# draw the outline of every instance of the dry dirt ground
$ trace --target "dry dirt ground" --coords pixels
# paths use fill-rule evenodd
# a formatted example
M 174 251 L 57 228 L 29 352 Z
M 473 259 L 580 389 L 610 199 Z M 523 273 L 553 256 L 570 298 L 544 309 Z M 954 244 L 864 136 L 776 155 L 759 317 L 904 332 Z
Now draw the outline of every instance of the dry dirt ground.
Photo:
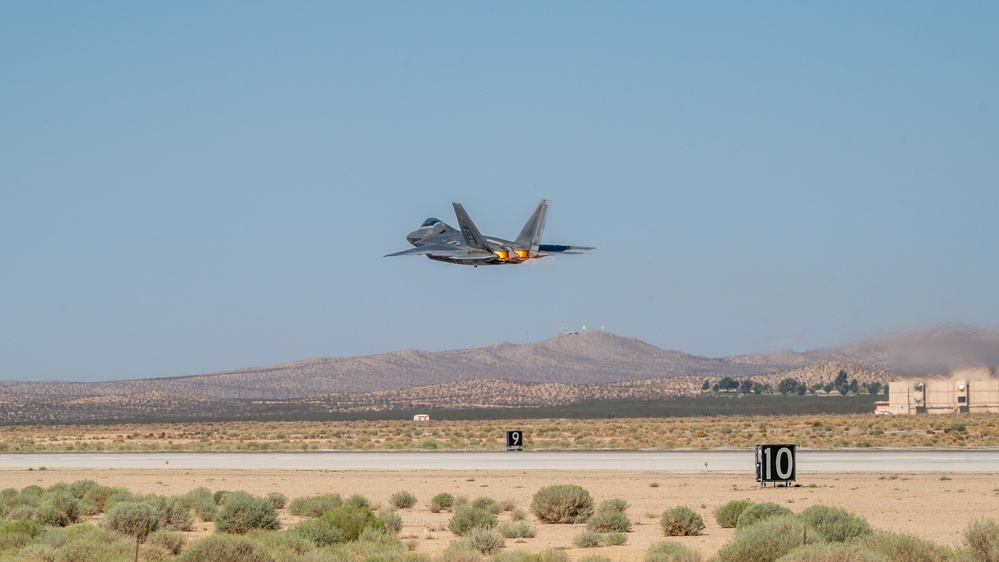
M 618 561 L 640 561 L 649 545 L 664 538 L 658 524 L 659 515 L 670 506 L 686 505 L 699 513 L 707 524 L 702 536 L 673 538 L 709 556 L 733 538 L 733 530 L 720 528 L 712 515 L 717 507 L 733 499 L 776 502 L 797 512 L 814 504 L 842 507 L 867 519 L 874 528 L 912 534 L 946 545 L 960 544 L 962 530 L 974 518 L 999 517 L 999 474 L 798 474 L 799 487 L 760 489 L 750 474 L 634 472 L 616 471 L 380 471 L 212 470 L 48 470 L 42 471 L 0 470 L 0 487 L 46 486 L 88 478 L 105 485 L 125 487 L 137 492 L 177 496 L 202 485 L 212 490 L 243 490 L 259 495 L 280 491 L 290 499 L 322 493 L 363 494 L 373 503 L 387 508 L 389 495 L 404 489 L 418 497 L 418 505 L 399 511 L 404 523 L 401 538 L 415 543 L 415 551 L 437 555 L 455 538 L 447 529 L 449 513 L 430 513 L 428 500 L 441 491 L 474 499 L 484 495 L 500 501 L 511 498 L 538 530 L 535 539 L 507 539 L 505 548 L 538 552 L 547 548 L 565 548 L 573 561 L 594 553 Z M 540 525 L 528 511 L 533 494 L 545 485 L 573 483 L 586 488 L 596 501 L 622 497 L 630 503 L 627 513 L 636 523 L 625 545 L 582 549 L 574 547 L 571 540 L 585 529 L 585 525 Z M 212 533 L 212 524 L 199 522 L 193 535 Z M 298 520 L 282 511 L 282 523 L 287 527 Z M 511 513 L 502 513 L 499 521 L 508 520 Z

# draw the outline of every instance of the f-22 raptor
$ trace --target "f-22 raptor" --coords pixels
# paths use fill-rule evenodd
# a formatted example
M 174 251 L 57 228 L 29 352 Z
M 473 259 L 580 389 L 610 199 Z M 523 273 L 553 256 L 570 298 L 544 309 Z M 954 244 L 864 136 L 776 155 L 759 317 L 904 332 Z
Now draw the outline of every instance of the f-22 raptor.
M 550 201 L 542 200 L 514 241 L 482 235 L 470 218 L 460 203 L 453 203 L 459 229 L 454 228 L 436 218 L 429 218 L 416 230 L 405 237 L 416 248 L 390 254 L 384 257 L 408 255 L 424 255 L 432 260 L 463 265 L 494 265 L 517 264 L 555 254 L 577 254 L 595 248 L 579 246 L 540 244 Z

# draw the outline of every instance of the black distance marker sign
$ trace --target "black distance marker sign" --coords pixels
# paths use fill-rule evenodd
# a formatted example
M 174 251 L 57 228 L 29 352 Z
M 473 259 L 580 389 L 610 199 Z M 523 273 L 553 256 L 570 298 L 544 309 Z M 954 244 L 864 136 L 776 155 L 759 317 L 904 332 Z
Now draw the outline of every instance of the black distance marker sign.
M 508 450 L 522 450 L 523 446 L 523 432 L 519 430 L 506 431 L 506 444 Z
M 757 445 L 756 450 L 757 481 L 762 483 L 771 482 L 788 482 L 795 481 L 796 470 L 795 453 L 796 446 L 792 444 L 770 444 L 766 445 Z

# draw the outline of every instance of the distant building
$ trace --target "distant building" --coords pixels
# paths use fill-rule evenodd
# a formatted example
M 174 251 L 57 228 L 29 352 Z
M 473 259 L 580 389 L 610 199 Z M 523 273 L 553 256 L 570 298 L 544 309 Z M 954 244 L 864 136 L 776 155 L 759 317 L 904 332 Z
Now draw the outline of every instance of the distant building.
M 892 413 L 890 409 L 890 401 L 878 401 L 874 403 L 875 407 L 875 415 L 891 415 Z
M 414 421 L 429 421 L 431 417 L 427 414 L 415 414 L 413 418 Z
M 979 380 L 962 379 L 924 382 L 920 381 L 899 381 L 889 383 L 889 412 L 894 415 L 927 413 L 934 414 L 967 413 L 999 413 L 999 380 L 990 377 Z M 963 372 L 958 375 L 970 373 Z

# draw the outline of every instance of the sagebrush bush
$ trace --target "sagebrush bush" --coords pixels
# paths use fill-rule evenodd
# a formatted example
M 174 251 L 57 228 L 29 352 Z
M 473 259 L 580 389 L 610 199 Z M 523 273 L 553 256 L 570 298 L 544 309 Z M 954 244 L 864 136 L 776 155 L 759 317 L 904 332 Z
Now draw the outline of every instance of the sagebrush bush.
M 309 541 L 317 547 L 324 547 L 345 542 L 345 538 L 343 534 L 339 529 L 335 528 L 328 522 L 317 519 L 310 519 L 300 522 L 290 530 L 294 533 Z
M 475 508 L 484 509 L 495 515 L 497 515 L 503 511 L 502 507 L 498 501 L 490 497 L 479 497 L 471 502 L 471 506 Z
M 272 492 L 267 495 L 266 499 L 271 502 L 275 509 L 282 509 L 287 505 L 288 499 L 285 495 L 278 492 Z
M 290 558 L 295 559 L 315 550 L 315 545 L 310 541 L 299 534 L 288 531 L 267 531 L 255 537 L 254 540 L 262 546 L 268 554 L 282 560 Z
M 123 535 L 135 538 L 140 542 L 144 541 L 148 536 L 159 528 L 160 522 L 160 517 L 155 508 L 147 503 L 141 502 L 122 502 L 113 506 L 102 519 L 101 525 L 105 528 Z
M 980 519 L 970 523 L 963 533 L 964 542 L 972 554 L 976 562 L 999 562 L 999 521 L 992 519 Z
M 195 542 L 188 546 L 178 558 L 178 562 L 273 562 L 273 558 L 267 554 L 261 545 L 245 537 L 226 534 L 214 534 Z
M 225 497 L 215 521 L 216 532 L 241 535 L 254 530 L 275 530 L 281 528 L 277 512 L 269 500 L 262 498 L 257 498 L 247 495 L 240 495 L 232 494 Z
M 432 498 L 430 505 L 430 512 L 437 513 L 443 510 L 450 510 L 454 504 L 454 497 L 448 493 L 439 493 Z
M 533 496 L 531 510 L 539 520 L 545 523 L 570 524 L 587 522 L 593 512 L 593 501 L 588 491 L 577 485 L 563 484 L 547 486 L 541 489 Z
M 15 519 L 6 521 L 0 524 L 0 552 L 20 549 L 31 543 L 34 538 L 41 534 L 44 529 L 43 523 L 26 519 Z
M 823 542 L 848 542 L 855 539 L 872 534 L 873 530 L 867 521 L 840 508 L 820 505 L 814 505 L 802 511 L 799 515 L 810 530 L 814 530 Z
M 386 529 L 385 522 L 380 519 L 367 507 L 346 504 L 323 514 L 318 520 L 327 523 L 342 533 L 345 541 L 356 541 L 365 529 L 371 527 L 384 533 Z
M 200 487 L 191 490 L 179 498 L 180 503 L 194 512 L 201 521 L 213 521 L 217 514 L 217 506 L 212 493 L 208 488 Z
M 386 524 L 386 530 L 393 534 L 397 535 L 401 531 L 403 524 L 402 517 L 397 513 L 393 511 L 384 510 L 378 513 L 378 517 Z
M 793 513 L 790 509 L 771 502 L 764 502 L 766 503 L 753 504 L 745 508 L 739 516 L 737 522 L 736 528 L 740 530 L 755 524 L 766 519 L 778 516 L 787 515 L 792 515 Z
M 626 544 L 628 536 L 625 532 L 612 532 L 604 534 L 603 539 L 605 545 L 612 546 L 617 546 Z
M 337 494 L 326 494 L 313 496 L 296 498 L 292 500 L 288 506 L 288 512 L 292 515 L 303 517 L 319 517 L 324 513 L 338 508 L 344 504 L 342 497 Z
M 664 511 L 660 519 L 660 526 L 665 536 L 698 536 L 705 527 L 701 516 L 688 507 L 683 506 L 679 506 Z
M 448 528 L 456 535 L 461 536 L 466 536 L 473 528 L 486 528 L 491 529 L 497 525 L 497 520 L 495 515 L 483 509 L 468 506 L 464 506 L 456 509 L 448 524 Z
M 144 500 L 156 510 L 160 518 L 159 528 L 175 531 L 190 531 L 193 527 L 194 518 L 189 509 L 177 498 L 169 498 L 157 496 Z
M 778 562 L 888 562 L 887 558 L 880 554 L 865 549 L 855 544 L 831 543 L 817 543 L 796 548 L 788 554 L 778 559 Z
M 798 547 L 803 546 L 805 539 L 805 524 L 795 515 L 779 515 L 759 521 L 749 527 L 743 527 L 740 522 L 735 539 L 721 548 L 715 558 L 716 562 L 773 562 Z
M 596 554 L 592 554 L 579 559 L 579 562 L 611 562 L 610 558 Z M 490 562 L 495 562 L 494 560 Z
M 369 500 L 364 496 L 359 494 L 355 494 L 347 498 L 345 502 L 348 506 L 349 505 L 356 507 L 371 508 Z
M 403 509 L 409 508 L 413 506 L 417 503 L 417 498 L 411 493 L 407 491 L 400 491 L 390 495 L 389 501 L 392 505 L 398 508 Z
M 498 530 L 501 535 L 506 538 L 532 538 L 536 536 L 536 529 L 523 521 L 516 522 L 505 522 L 499 525 Z
M 67 489 L 75 498 L 82 499 L 86 493 L 90 489 L 98 485 L 92 480 L 78 480 L 68 485 Z
M 614 498 L 602 501 L 596 509 L 596 513 L 610 511 L 615 512 L 624 513 L 630 505 L 626 500 L 619 498 Z
M 609 510 L 598 511 L 591 516 L 587 523 L 587 529 L 593 531 L 602 533 L 617 532 L 627 532 L 631 530 L 632 526 L 631 520 L 623 513 L 619 511 Z
M 652 544 L 646 552 L 643 562 L 702 562 L 702 557 L 698 552 L 694 551 L 680 543 L 673 541 L 661 541 Z
M 472 529 L 466 536 L 472 547 L 487 556 L 497 553 L 504 547 L 505 542 L 503 537 L 494 530 L 480 527 Z
M 743 500 L 733 500 L 719 507 L 715 511 L 715 518 L 717 523 L 723 528 L 735 528 L 739 517 L 745 509 L 754 504 L 748 498 Z
M 147 538 L 147 543 L 160 546 L 173 555 L 179 554 L 183 549 L 186 543 L 186 538 L 184 534 L 179 532 L 166 530 L 161 529 L 153 532 Z
M 891 562 L 949 562 L 958 560 L 955 552 L 951 549 L 911 535 L 888 532 L 877 532 L 860 539 L 857 544 L 865 549 L 882 555 Z
M 46 494 L 34 517 L 46 524 L 56 526 L 66 526 L 77 522 L 82 514 L 80 501 L 76 498 L 66 489 L 59 489 Z
M 603 535 L 595 531 L 586 530 L 572 538 L 573 545 L 580 548 L 591 548 L 600 546 L 603 542 Z

